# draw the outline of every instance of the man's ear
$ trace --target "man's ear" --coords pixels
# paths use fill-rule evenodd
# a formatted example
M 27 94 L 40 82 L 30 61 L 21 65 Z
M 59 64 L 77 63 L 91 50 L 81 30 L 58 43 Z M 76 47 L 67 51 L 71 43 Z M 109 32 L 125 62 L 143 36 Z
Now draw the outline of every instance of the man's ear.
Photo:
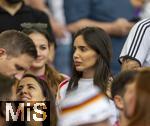
M 0 58 L 6 57 L 6 50 L 4 48 L 0 48 Z
M 115 104 L 118 109 L 123 110 L 124 108 L 123 100 L 121 96 L 117 95 L 114 97 L 114 100 Z

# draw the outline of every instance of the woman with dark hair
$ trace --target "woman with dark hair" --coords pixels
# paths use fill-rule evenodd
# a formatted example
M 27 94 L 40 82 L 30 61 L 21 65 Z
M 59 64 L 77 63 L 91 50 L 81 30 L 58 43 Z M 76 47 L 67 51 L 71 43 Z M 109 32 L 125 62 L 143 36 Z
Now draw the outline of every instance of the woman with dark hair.
M 16 94 L 17 98 L 17 101 L 29 102 L 31 107 L 31 108 L 33 108 L 33 104 L 38 102 L 45 102 L 46 108 L 47 106 L 47 111 L 45 110 L 43 111 L 49 112 L 50 109 L 50 112 L 50 125 L 55 126 L 56 126 L 57 117 L 56 114 L 55 103 L 54 98 L 48 87 L 47 83 L 43 80 L 31 74 L 25 74 L 21 80 L 19 82 L 17 86 L 17 90 Z M 42 126 L 46 126 L 47 121 L 49 121 L 48 116 L 46 117 L 44 117 L 44 115 L 43 113 L 43 118 L 46 118 L 46 119 L 47 120 L 42 122 Z M 32 124 L 37 125 L 37 122 L 36 122 L 32 120 L 28 122 L 26 123 L 28 124 Z M 32 115 L 34 113 L 33 109 L 30 110 Z M 49 113 L 45 113 L 48 114 L 49 114 Z M 48 106 L 49 105 L 51 106 Z
M 22 101 L 50 101 L 50 97 L 51 97 L 50 91 L 48 87 L 46 82 L 43 80 L 31 74 L 25 74 L 21 80 L 19 82 L 17 86 L 17 100 Z M 19 97 L 22 95 L 23 95 L 21 91 L 23 91 L 23 89 L 25 86 L 25 85 L 29 86 L 26 88 L 32 89 L 33 91 L 31 92 L 33 95 L 33 98 L 31 94 L 30 97 L 26 97 L 24 100 L 24 97 Z M 37 92 L 37 91 L 34 92 L 34 88 L 35 89 L 37 88 L 42 90 L 40 91 Z M 37 86 L 39 87 L 34 87 L 35 84 L 39 84 Z M 39 95 L 33 94 L 33 93 L 39 93 Z M 42 95 L 41 97 L 39 96 Z
M 112 52 L 111 51 L 112 49 L 111 44 L 111 40 L 107 33 L 103 30 L 99 28 L 95 27 L 87 27 L 80 30 L 75 34 L 73 46 L 74 46 L 73 61 L 73 74 L 69 82 L 67 81 L 62 82 L 59 86 L 59 88 L 57 97 L 57 101 L 58 107 L 60 107 L 59 103 L 60 104 L 66 96 L 66 94 L 69 94 L 72 90 L 76 90 L 92 88 L 95 84 L 96 85 L 100 88 L 102 92 L 106 94 L 107 87 L 108 81 L 111 75 L 110 65 Z
M 95 27 L 87 27 L 80 30 L 75 34 L 74 38 L 74 42 L 73 65 L 73 74 L 68 84 L 66 81 L 65 83 L 63 82 L 60 84 L 59 89 L 60 97 L 70 91 L 77 88 L 80 88 L 80 86 L 88 86 L 96 85 L 104 92 L 106 92 L 107 87 L 107 83 L 110 76 L 111 75 L 110 66 L 112 52 L 111 51 L 112 49 L 111 44 L 111 40 L 110 38 L 105 31 L 99 28 Z M 84 83 L 88 83 L 85 85 L 84 84 Z M 65 93 L 64 91 L 65 89 Z
M 28 34 L 28 35 L 33 41 L 36 46 L 37 52 L 38 52 L 38 56 L 36 60 L 34 61 L 30 70 L 33 74 L 43 79 L 47 82 L 49 87 L 54 95 L 55 97 L 58 88 L 58 84 L 67 78 L 69 77 L 65 75 L 58 72 L 52 65 L 48 65 L 48 61 L 51 57 L 51 61 L 52 60 L 54 56 L 53 52 L 55 51 L 55 47 L 54 38 L 53 34 L 50 32 L 48 32 L 47 25 L 42 23 L 24 23 L 23 25 L 22 23 L 23 31 L 24 33 Z

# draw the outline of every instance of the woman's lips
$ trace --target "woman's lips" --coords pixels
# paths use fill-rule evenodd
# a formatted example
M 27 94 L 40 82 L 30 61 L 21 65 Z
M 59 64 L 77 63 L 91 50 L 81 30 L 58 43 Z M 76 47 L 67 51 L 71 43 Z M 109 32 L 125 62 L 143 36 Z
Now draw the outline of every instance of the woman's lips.
M 38 63 L 42 61 L 42 59 L 38 59 L 34 62 Z
M 75 66 L 80 66 L 81 62 L 74 62 Z
M 30 97 L 24 95 L 20 97 L 19 100 L 23 101 L 27 101 L 31 99 Z

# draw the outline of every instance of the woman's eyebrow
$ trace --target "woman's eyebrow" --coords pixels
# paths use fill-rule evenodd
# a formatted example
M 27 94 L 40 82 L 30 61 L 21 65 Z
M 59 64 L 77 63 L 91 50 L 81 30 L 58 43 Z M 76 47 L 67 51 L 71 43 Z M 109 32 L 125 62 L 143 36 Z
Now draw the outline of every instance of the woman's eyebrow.
M 27 86 L 33 86 L 35 84 L 29 83 L 28 82 Z

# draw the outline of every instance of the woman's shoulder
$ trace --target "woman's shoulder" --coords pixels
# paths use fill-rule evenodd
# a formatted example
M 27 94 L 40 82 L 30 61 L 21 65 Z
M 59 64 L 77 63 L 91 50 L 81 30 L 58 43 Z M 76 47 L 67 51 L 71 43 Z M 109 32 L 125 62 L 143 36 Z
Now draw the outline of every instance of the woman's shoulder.
M 59 84 L 58 88 L 61 89 L 62 89 L 68 85 L 70 78 L 69 77 L 65 79 Z
M 69 82 L 70 79 L 68 78 L 66 79 L 59 84 L 58 87 L 57 97 L 57 101 L 60 101 L 65 97 L 68 86 Z

